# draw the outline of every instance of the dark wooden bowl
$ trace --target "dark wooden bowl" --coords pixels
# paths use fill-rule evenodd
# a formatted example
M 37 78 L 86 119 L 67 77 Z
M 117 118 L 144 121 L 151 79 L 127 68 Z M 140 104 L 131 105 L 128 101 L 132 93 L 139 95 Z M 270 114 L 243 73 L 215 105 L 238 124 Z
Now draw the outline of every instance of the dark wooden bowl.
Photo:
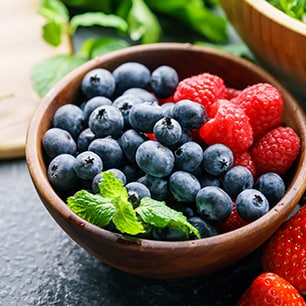
M 102 261 L 114 267 L 127 272 L 148 277 L 159 278 L 178 278 L 210 273 L 219 270 L 236 262 L 259 247 L 281 224 L 288 217 L 305 190 L 306 178 L 306 169 L 305 146 L 306 133 L 305 114 L 296 101 L 274 78 L 250 62 L 219 51 L 201 47 L 196 47 L 189 44 L 165 43 L 137 46 L 110 53 L 92 60 L 83 65 L 71 73 L 56 85 L 45 97 L 41 102 L 30 124 L 27 135 L 26 154 L 28 168 L 34 184 L 41 199 L 47 209 L 59 225 L 82 247 Z M 285 102 L 284 115 L 285 122 L 295 130 L 301 138 L 302 150 L 290 177 L 288 190 L 282 200 L 264 216 L 248 225 L 236 230 L 210 238 L 198 240 L 179 242 L 165 242 L 131 238 L 102 229 L 87 222 L 79 217 L 70 210 L 49 184 L 46 173 L 46 167 L 41 142 L 43 134 L 50 126 L 53 115 L 57 108 L 62 105 L 80 100 L 80 85 L 82 77 L 90 70 L 97 67 L 102 67 L 112 70 L 118 65 L 128 61 L 137 61 L 145 64 L 152 69 L 162 64 L 170 65 L 176 68 L 181 78 L 203 72 L 215 73 L 223 78 L 227 86 L 242 88 L 248 85 L 259 82 L 269 82 L 281 90 Z

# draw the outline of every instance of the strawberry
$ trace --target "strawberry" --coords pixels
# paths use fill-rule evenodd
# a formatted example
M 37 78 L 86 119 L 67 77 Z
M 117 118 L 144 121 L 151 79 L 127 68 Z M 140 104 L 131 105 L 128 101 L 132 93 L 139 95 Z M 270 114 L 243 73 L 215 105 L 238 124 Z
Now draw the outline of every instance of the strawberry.
M 278 275 L 274 273 L 270 272 L 264 272 L 255 278 L 255 279 L 247 290 L 246 290 L 237 303 L 236 306 L 249 306 L 280 305 L 305 306 L 306 304 L 303 298 L 295 288 L 287 281 Z
M 266 243 L 263 249 L 262 264 L 264 270 L 274 272 L 278 274 L 284 278 L 299 290 L 302 294 L 306 294 L 306 205 L 304 205 L 277 230 Z

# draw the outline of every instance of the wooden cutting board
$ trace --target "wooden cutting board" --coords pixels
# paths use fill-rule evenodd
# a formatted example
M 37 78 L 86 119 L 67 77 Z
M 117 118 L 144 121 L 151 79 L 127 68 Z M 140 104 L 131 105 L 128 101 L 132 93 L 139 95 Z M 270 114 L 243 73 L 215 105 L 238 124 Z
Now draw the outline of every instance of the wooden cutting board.
M 41 36 L 41 30 L 45 21 L 43 17 L 38 14 L 37 9 L 39 4 L 39 0 L 0 0 L 0 39 L 1 43 L 0 54 L 0 159 L 10 159 L 24 156 L 26 132 L 29 122 L 37 106 L 41 100 L 32 88 L 31 79 L 31 69 L 34 64 L 58 53 L 68 53 L 68 44 L 57 48 L 48 45 L 43 40 Z

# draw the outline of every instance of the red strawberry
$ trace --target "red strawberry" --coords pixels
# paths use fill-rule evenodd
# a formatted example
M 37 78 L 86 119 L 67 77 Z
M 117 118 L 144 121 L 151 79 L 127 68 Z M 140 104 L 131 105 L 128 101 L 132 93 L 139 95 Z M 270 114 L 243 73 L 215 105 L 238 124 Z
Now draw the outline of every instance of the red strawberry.
M 266 134 L 256 142 L 253 146 L 250 151 L 251 157 L 255 164 L 257 175 L 259 175 L 268 172 L 275 172 L 281 175 L 285 173 L 290 167 L 293 163 L 299 153 L 300 147 L 300 140 L 298 136 L 291 127 L 279 127 L 272 130 Z
M 253 132 L 248 118 L 240 107 L 233 103 L 227 100 L 219 100 L 211 106 L 211 114 L 213 117 L 209 120 L 200 128 L 199 133 L 201 137 L 205 142 L 206 144 L 211 145 L 217 143 L 221 143 L 228 146 L 234 152 L 246 152 L 253 142 Z
M 254 85 L 253 85 L 246 88 L 239 94 L 235 101 L 238 104 L 243 108 L 246 114 L 250 118 L 250 122 L 253 129 L 254 135 L 254 140 L 260 137 L 271 129 L 281 125 L 282 120 L 281 117 L 283 106 L 282 96 L 278 89 L 270 84 L 266 83 L 259 83 Z
M 231 213 L 229 217 L 224 221 L 220 222 L 216 224 L 216 228 L 222 233 L 228 232 L 234 230 L 243 226 L 249 223 L 241 218 L 237 212 L 235 202 L 233 202 L 233 208 Z
M 262 263 L 264 270 L 273 272 L 278 274 L 284 278 L 299 290 L 302 294 L 306 294 L 306 204 L 298 210 L 298 212 L 285 222 L 271 237 L 264 246 L 263 250 Z
M 237 303 L 236 306 L 247 306 L 282 305 L 301 306 L 305 306 L 306 304 L 303 298 L 295 288 L 288 282 L 277 274 L 269 272 L 264 272 L 255 278 L 255 279 L 247 290 L 246 290 Z
M 254 163 L 249 152 L 247 151 L 245 152 L 239 153 L 235 153 L 234 155 L 234 159 L 233 166 L 239 166 L 237 165 L 243 166 L 249 169 L 254 177 L 256 176 L 256 168 Z
M 173 97 L 175 102 L 185 99 L 189 99 L 190 100 L 201 104 L 205 107 L 207 112 L 209 112 L 209 107 L 219 99 L 223 98 L 225 90 L 225 86 L 222 78 L 218 76 L 208 73 L 203 73 L 198 75 L 187 78 L 181 81 L 178 85 Z

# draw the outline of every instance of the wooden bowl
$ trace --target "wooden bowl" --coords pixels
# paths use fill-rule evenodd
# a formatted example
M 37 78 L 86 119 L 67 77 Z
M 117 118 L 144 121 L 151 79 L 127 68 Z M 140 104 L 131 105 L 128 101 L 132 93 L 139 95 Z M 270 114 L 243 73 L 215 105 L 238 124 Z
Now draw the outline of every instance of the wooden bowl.
M 41 199 L 47 209 L 59 225 L 81 246 L 103 262 L 126 272 L 153 278 L 173 278 L 186 277 L 213 272 L 235 263 L 261 245 L 281 224 L 288 216 L 293 209 L 305 190 L 306 178 L 306 166 L 305 147 L 306 131 L 305 116 L 298 104 L 286 89 L 267 73 L 253 64 L 240 58 L 212 49 L 193 46 L 189 44 L 165 43 L 137 46 L 113 52 L 89 61 L 68 75 L 53 88 L 43 99 L 33 117 L 27 133 L 26 154 L 28 168 L 34 184 Z M 44 132 L 50 127 L 52 118 L 57 108 L 64 104 L 81 100 L 80 84 L 85 73 L 94 68 L 101 67 L 112 70 L 120 64 L 129 61 L 137 61 L 145 64 L 152 69 L 162 64 L 170 65 L 176 68 L 181 78 L 207 71 L 222 76 L 227 86 L 240 88 L 259 82 L 268 82 L 279 88 L 282 92 L 285 104 L 284 111 L 284 119 L 287 125 L 291 126 L 301 136 L 302 146 L 301 153 L 294 167 L 293 172 L 290 178 L 288 190 L 282 200 L 264 216 L 250 224 L 239 229 L 213 237 L 197 240 L 178 242 L 169 242 L 130 238 L 120 234 L 110 232 L 89 223 L 79 217 L 70 210 L 50 185 L 46 173 L 46 166 L 41 143 Z
M 286 84 L 302 97 L 306 97 L 306 55 L 305 51 L 306 45 L 306 24 L 287 15 L 273 6 L 265 0 L 220 0 L 220 3 L 233 26 L 242 39 L 248 46 L 262 65 Z

